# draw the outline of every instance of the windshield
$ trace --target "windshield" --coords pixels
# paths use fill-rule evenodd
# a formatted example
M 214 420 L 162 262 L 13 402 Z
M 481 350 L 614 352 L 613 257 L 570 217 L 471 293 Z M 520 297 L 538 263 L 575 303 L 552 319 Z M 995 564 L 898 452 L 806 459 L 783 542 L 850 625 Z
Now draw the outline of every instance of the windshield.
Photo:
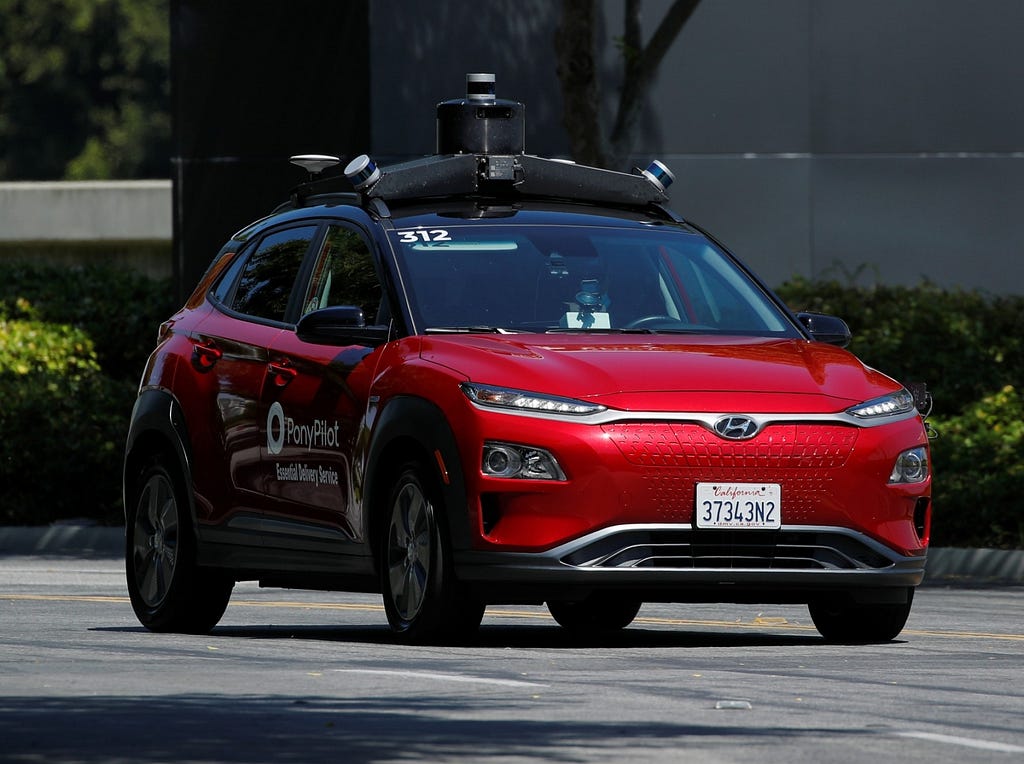
M 721 333 L 766 336 L 798 336 L 788 319 L 734 263 L 702 235 L 680 227 L 660 225 L 647 228 L 620 228 L 585 226 L 456 224 L 434 229 L 399 229 L 391 233 L 415 321 L 422 331 L 643 331 Z

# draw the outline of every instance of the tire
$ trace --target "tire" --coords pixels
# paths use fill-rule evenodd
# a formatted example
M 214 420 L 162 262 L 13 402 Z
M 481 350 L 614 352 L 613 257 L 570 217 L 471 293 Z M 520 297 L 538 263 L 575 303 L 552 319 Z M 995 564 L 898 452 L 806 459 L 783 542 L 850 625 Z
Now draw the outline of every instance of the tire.
M 405 641 L 421 643 L 469 639 L 478 629 L 485 609 L 484 604 L 472 598 L 454 577 L 449 540 L 443 526 L 443 508 L 440 495 L 419 463 L 411 462 L 402 467 L 387 504 L 388 516 L 382 534 L 380 575 L 384 606 L 391 629 Z
M 642 603 L 634 599 L 608 596 L 592 593 L 582 600 L 576 601 L 548 601 L 547 606 L 550 613 L 559 625 L 568 630 L 577 633 L 606 633 L 621 630 L 630 625 L 638 613 Z
M 234 582 L 222 572 L 198 566 L 196 562 L 196 542 L 181 472 L 164 456 L 155 456 L 142 467 L 135 479 L 126 520 L 126 578 L 131 604 L 140 622 L 150 631 L 200 634 L 209 632 L 221 618 L 229 601 Z
M 821 635 L 829 642 L 852 644 L 879 643 L 893 640 L 900 634 L 910 614 L 915 590 L 908 587 L 906 602 L 899 604 L 857 604 L 847 601 L 833 602 L 819 601 L 810 603 L 808 607 L 813 623 Z

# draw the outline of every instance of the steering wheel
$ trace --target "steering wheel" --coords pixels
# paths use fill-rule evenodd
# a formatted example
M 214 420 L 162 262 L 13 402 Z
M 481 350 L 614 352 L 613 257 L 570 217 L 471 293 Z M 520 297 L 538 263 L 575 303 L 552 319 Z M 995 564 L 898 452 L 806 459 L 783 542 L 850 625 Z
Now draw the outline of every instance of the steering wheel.
M 665 322 L 669 322 L 677 325 L 680 323 L 679 319 L 671 316 L 660 314 L 651 314 L 653 315 L 644 316 L 631 321 L 623 326 L 624 329 L 636 329 L 643 328 L 651 324 L 655 324 Z

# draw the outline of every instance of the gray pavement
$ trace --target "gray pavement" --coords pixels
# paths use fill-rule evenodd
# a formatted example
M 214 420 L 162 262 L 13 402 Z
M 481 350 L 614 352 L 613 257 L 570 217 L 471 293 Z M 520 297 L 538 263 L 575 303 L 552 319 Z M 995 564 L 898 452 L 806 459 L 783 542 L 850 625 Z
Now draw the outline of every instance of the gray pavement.
M 85 524 L 67 523 L 41 527 L 0 526 L 0 555 L 71 556 L 88 559 L 118 558 L 123 555 L 124 531 L 123 527 L 107 527 Z M 1024 550 L 967 549 L 963 548 L 932 548 L 929 553 L 925 585 L 1024 585 Z

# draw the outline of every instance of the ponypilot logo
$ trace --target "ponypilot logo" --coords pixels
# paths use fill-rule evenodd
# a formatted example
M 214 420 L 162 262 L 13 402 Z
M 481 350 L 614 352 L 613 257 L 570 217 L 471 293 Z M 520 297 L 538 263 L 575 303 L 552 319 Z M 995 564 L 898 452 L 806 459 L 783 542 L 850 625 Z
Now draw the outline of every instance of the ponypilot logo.
M 277 455 L 281 453 L 286 445 L 293 445 L 311 450 L 315 448 L 338 448 L 340 440 L 339 436 L 340 424 L 336 421 L 330 425 L 327 420 L 317 419 L 310 424 L 299 424 L 285 415 L 282 405 L 275 401 L 269 408 L 267 419 L 267 448 L 270 454 Z

